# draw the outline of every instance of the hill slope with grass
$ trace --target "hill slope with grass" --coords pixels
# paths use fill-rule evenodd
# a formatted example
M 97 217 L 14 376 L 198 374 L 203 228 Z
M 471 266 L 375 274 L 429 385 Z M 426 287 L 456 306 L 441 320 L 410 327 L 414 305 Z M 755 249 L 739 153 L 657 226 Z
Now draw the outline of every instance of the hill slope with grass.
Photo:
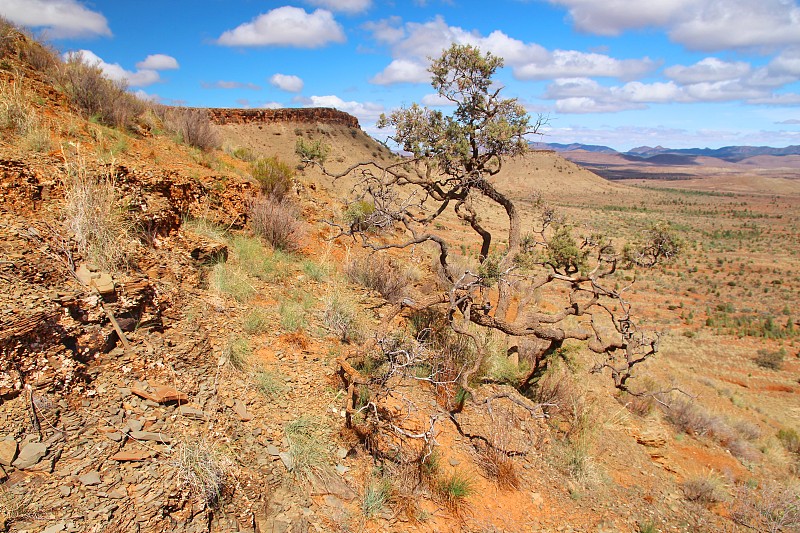
M 476 341 L 488 356 L 473 385 L 493 400 L 482 407 L 461 400 L 453 376 L 475 357 L 476 344 L 452 333 L 435 314 L 396 313 L 397 304 L 429 295 L 441 285 L 432 250 L 422 245 L 406 253 L 369 254 L 341 228 L 364 223 L 373 206 L 351 195 L 354 176 L 333 180 L 299 156 L 316 153 L 334 173 L 366 158 L 400 166 L 404 162 L 348 121 L 211 124 L 208 112 L 148 105 L 102 77 L 98 69 L 59 56 L 6 23 L 0 23 L 0 423 L 0 531 L 564 531 L 706 531 L 796 528 L 798 452 L 796 325 L 790 315 L 799 282 L 791 270 L 798 212 L 792 198 L 739 196 L 613 185 L 553 154 L 535 152 L 509 163 L 495 181 L 520 201 L 521 216 L 533 222 L 543 203 L 574 226 L 624 239 L 658 219 L 673 218 L 693 255 L 660 273 L 638 275 L 632 302 L 644 311 L 644 325 L 664 330 L 662 354 L 646 363 L 639 380 L 648 395 L 617 394 L 606 378 L 589 372 L 597 360 L 579 343 L 564 343 L 524 397 L 517 386 L 533 365 L 523 354 L 508 354 L 502 336 L 481 334 Z M 447 216 L 432 230 L 453 239 L 465 269 L 478 264 L 470 227 Z M 404 236 L 396 226 L 373 231 L 387 243 Z M 503 215 L 487 209 L 482 225 L 503 228 Z M 547 310 L 549 294 L 537 292 L 528 301 Z M 619 291 L 635 280 L 619 277 Z

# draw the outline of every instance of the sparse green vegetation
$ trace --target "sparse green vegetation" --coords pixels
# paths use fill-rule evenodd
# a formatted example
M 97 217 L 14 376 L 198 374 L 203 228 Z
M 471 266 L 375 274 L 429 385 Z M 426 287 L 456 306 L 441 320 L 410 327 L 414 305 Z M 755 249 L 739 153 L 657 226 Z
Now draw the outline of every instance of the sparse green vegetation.
M 296 144 L 295 151 L 302 161 L 312 161 L 320 164 L 324 164 L 330 152 L 331 147 L 320 139 L 313 141 L 306 142 L 302 137 L 297 139 Z
M 259 158 L 252 162 L 250 167 L 252 176 L 259 184 L 261 188 L 262 194 L 275 200 L 280 201 L 290 193 L 294 185 L 293 181 L 294 171 L 290 166 L 281 162 L 276 156 L 265 158 Z
M 292 471 L 301 478 L 308 480 L 314 475 L 327 470 L 329 457 L 325 444 L 328 438 L 329 429 L 319 421 L 309 416 L 304 415 L 285 425 L 285 435 L 289 445 L 289 450 L 292 460 Z
M 380 511 L 389 500 L 391 495 L 391 485 L 387 479 L 382 478 L 370 481 L 365 490 L 362 505 L 362 511 L 367 518 L 372 517 Z
M 225 353 L 227 361 L 237 370 L 244 371 L 249 367 L 252 359 L 252 348 L 248 339 L 241 337 L 234 337 L 229 342 Z
M 233 474 L 234 468 L 232 461 L 204 442 L 197 443 L 184 443 L 177 447 L 177 454 L 174 464 L 178 471 L 178 476 L 196 497 L 205 504 L 211 507 L 217 507 L 221 502 L 222 497 L 226 490 Z

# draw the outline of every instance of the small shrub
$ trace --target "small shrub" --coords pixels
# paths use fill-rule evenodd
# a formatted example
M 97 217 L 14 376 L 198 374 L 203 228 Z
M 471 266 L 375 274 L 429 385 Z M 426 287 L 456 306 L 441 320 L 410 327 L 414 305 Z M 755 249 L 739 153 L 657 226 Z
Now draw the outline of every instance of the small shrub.
M 179 477 L 195 496 L 210 507 L 217 507 L 232 475 L 233 467 L 232 461 L 212 449 L 209 445 L 202 443 L 193 444 L 185 443 L 178 447 L 176 460 L 174 464 L 177 468 Z
M 259 195 L 250 205 L 250 218 L 253 230 L 257 235 L 265 240 L 275 249 L 290 252 L 296 252 L 301 249 L 306 232 L 305 226 L 299 219 L 299 215 L 296 208 L 290 203 Z
M 466 475 L 458 471 L 451 475 L 439 480 L 436 487 L 437 493 L 449 507 L 458 507 L 460 503 L 474 492 L 474 482 Z
M 227 347 L 225 354 L 228 361 L 232 366 L 238 370 L 243 371 L 249 367 L 252 356 L 252 349 L 249 342 L 246 338 L 238 337 L 231 339 Z
M 286 389 L 283 377 L 273 372 L 262 371 L 255 374 L 254 379 L 256 386 L 260 392 L 268 398 L 272 399 L 283 393 Z
M 162 106 L 158 110 L 167 132 L 175 136 L 177 141 L 197 148 L 203 151 L 208 151 L 219 147 L 220 142 L 216 131 L 206 111 L 201 109 L 173 108 Z
M 329 436 L 328 432 L 322 424 L 310 416 L 304 415 L 285 425 L 285 434 L 289 447 L 289 452 L 292 458 L 292 471 L 298 476 L 307 480 L 327 470 L 328 453 L 325 444 L 328 440 Z
M 285 278 L 289 273 L 288 264 L 292 259 L 279 250 L 272 251 L 265 250 L 260 239 L 243 236 L 236 236 L 231 243 L 240 267 L 249 275 L 265 281 L 279 281 Z
M 337 291 L 324 298 L 323 322 L 329 330 L 333 333 L 343 342 L 348 343 L 352 341 L 358 341 L 361 337 L 361 333 L 358 318 L 358 311 L 352 301 L 346 298 Z
M 67 162 L 64 182 L 65 198 L 64 216 L 67 225 L 78 244 L 80 251 L 101 269 L 112 270 L 126 266 L 131 259 L 131 254 L 136 244 L 136 237 L 133 223 L 128 216 L 119 196 L 114 177 L 111 171 L 102 176 L 96 176 L 87 169 L 85 161 L 78 156 L 74 162 Z
M 293 169 L 288 165 L 282 162 L 276 157 L 256 159 L 251 165 L 251 173 L 253 177 L 259 184 L 264 195 L 273 199 L 279 202 L 285 198 L 291 191 L 294 185 L 293 179 L 294 175 Z
M 215 264 L 211 272 L 211 285 L 219 292 L 230 296 L 241 303 L 247 302 L 255 293 L 255 289 L 248 279 L 245 273 L 225 262 Z
M 374 480 L 366 487 L 362 504 L 362 511 L 368 519 L 378 513 L 389 500 L 391 496 L 391 485 L 387 479 L 384 478 L 379 480 Z
M 252 150 L 246 147 L 239 147 L 234 149 L 232 153 L 233 157 L 234 157 L 242 161 L 248 162 L 252 162 L 256 159 L 255 155 Z
M 296 332 L 306 327 L 306 309 L 302 303 L 289 300 L 285 301 L 282 301 L 279 306 L 280 322 L 282 327 L 289 332 Z
M 762 349 L 758 350 L 757 355 L 754 359 L 754 362 L 760 367 L 772 370 L 780 370 L 783 365 L 785 354 L 785 350 L 783 349 L 776 351 Z
M 345 220 L 351 229 L 359 231 L 366 231 L 374 226 L 371 220 L 375 213 L 375 208 L 374 204 L 363 200 L 353 202 L 347 206 L 344 216 Z
M 501 450 L 494 447 L 486 446 L 478 453 L 478 464 L 489 478 L 493 479 L 501 488 L 508 489 L 519 489 L 521 481 L 517 473 L 513 460 L 505 453 Z
M 643 521 L 638 524 L 638 533 L 658 533 L 658 529 L 656 523 L 648 520 L 649 521 Z
M 795 454 L 800 454 L 800 434 L 793 429 L 782 428 L 777 433 L 777 437 L 786 450 Z
M 350 280 L 371 289 L 375 290 L 389 302 L 394 303 L 399 301 L 405 296 L 405 292 L 411 280 L 409 272 L 405 269 L 395 260 L 382 255 L 373 255 L 350 259 L 345 265 L 345 274 Z
M 690 501 L 704 504 L 708 504 L 718 502 L 724 500 L 724 484 L 722 478 L 712 471 L 707 474 L 696 476 L 686 479 L 681 485 L 685 498 Z
M 35 113 L 29 102 L 29 97 L 23 89 L 21 79 L 17 78 L 12 82 L 5 80 L 0 80 L 0 129 L 8 130 L 19 135 L 26 135 L 35 121 Z
M 329 265 L 325 263 L 320 263 L 307 259 L 302 262 L 302 267 L 304 274 L 314 281 L 320 282 L 330 274 L 331 269 Z
M 324 164 L 330 152 L 330 146 L 321 140 L 311 141 L 307 142 L 302 138 L 298 138 L 296 142 L 295 152 L 300 157 L 301 161 L 312 161 L 320 164 Z
M 245 317 L 243 321 L 243 328 L 245 332 L 252 335 L 266 333 L 270 328 L 270 321 L 268 316 L 260 309 L 252 309 Z
M 130 127 L 136 118 L 145 112 L 146 104 L 127 91 L 126 85 L 122 82 L 107 79 L 99 66 L 90 64 L 84 60 L 80 54 L 71 54 L 59 67 L 57 77 L 59 83 L 68 97 L 83 113 L 88 118 L 92 118 L 105 125 L 113 127 L 124 128 Z
M 734 489 L 730 513 L 733 520 L 748 527 L 754 531 L 774 533 L 796 531 L 800 528 L 800 486 L 782 486 L 774 482 L 770 482 L 761 487 L 745 485 L 739 485 Z

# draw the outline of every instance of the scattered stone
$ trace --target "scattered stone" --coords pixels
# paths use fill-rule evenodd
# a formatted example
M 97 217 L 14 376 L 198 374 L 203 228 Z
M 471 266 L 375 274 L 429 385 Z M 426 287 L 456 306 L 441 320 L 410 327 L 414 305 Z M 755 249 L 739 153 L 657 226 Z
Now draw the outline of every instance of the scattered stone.
M 124 435 L 120 432 L 114 431 L 116 432 L 105 433 L 105 436 L 111 440 L 117 442 L 121 441 Z
M 280 450 L 275 446 L 271 444 L 270 444 L 266 446 L 266 450 L 268 454 L 274 457 L 276 457 L 280 456 Z
M 0 467 L 0 482 L 1 482 L 5 481 L 8 477 L 8 476 L 5 470 L 1 465 Z
M 140 419 L 132 418 L 127 421 L 127 428 L 132 432 L 137 432 L 143 430 L 144 424 Z
M 55 524 L 54 524 L 47 527 L 43 530 L 42 529 L 42 533 L 59 533 L 65 530 L 66 528 L 66 524 L 62 522 L 59 523 Z
M 22 469 L 26 469 L 31 467 L 38 463 L 46 454 L 48 450 L 47 444 L 42 443 L 27 443 L 21 450 L 18 457 L 12 464 L 15 468 Z
M 0 441 L 0 465 L 7 466 L 11 466 L 17 454 L 18 448 L 17 442 L 12 439 L 9 439 Z
M 67 485 L 61 485 L 60 487 L 59 485 L 59 490 L 62 496 L 67 497 L 71 494 L 71 487 Z
M 294 465 L 293 458 L 291 454 L 287 452 L 281 452 L 278 454 L 285 467 L 288 471 L 292 471 Z
M 460 462 L 458 459 L 454 458 L 450 458 L 449 461 L 448 461 L 451 466 L 457 466 L 461 463 Z
M 347 483 L 340 477 L 331 473 L 321 474 L 312 474 L 310 481 L 312 486 L 312 495 L 321 495 L 332 494 L 343 500 L 349 501 L 354 499 L 358 496 L 355 491 L 347 485 Z
M 181 405 L 178 409 L 178 412 L 183 416 L 191 419 L 200 420 L 204 420 L 206 417 L 206 413 L 199 409 L 185 405 Z
M 336 452 L 336 457 L 341 460 L 346 458 L 348 454 L 348 450 L 347 449 L 343 447 L 339 447 Z
M 251 420 L 254 418 L 253 414 L 249 413 L 246 406 L 242 401 L 237 399 L 234 404 L 232 409 L 242 422 L 246 422 Z
M 101 483 L 100 475 L 98 471 L 91 471 L 79 477 L 79 481 L 85 486 L 89 486 L 98 485 Z
M 337 473 L 340 475 L 343 475 L 350 470 L 350 468 L 346 466 L 339 464 L 337 464 L 335 468 Z
M 141 451 L 133 450 L 127 451 L 123 450 L 116 453 L 109 458 L 114 461 L 123 462 L 134 462 L 146 460 L 152 456 L 152 452 L 148 451 Z
M 162 433 L 143 431 L 131 431 L 130 434 L 131 437 L 137 440 L 146 441 L 154 441 L 161 442 L 166 444 L 171 442 L 171 437 L 167 435 Z

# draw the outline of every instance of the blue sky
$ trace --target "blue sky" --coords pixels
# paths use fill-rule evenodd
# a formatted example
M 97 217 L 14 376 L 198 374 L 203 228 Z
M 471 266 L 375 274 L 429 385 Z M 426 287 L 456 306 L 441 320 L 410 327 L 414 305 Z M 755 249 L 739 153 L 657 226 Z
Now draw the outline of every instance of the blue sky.
M 50 41 L 60 52 L 77 52 L 101 66 L 110 78 L 126 80 L 132 92 L 169 104 L 217 107 L 335 107 L 356 115 L 366 131 L 382 139 L 387 135 L 373 126 L 380 113 L 415 102 L 440 105 L 430 87 L 426 70 L 429 59 L 453 42 L 470 43 L 506 59 L 497 77 L 507 97 L 517 97 L 532 114 L 545 113 L 551 118 L 543 141 L 602 144 L 623 150 L 637 146 L 712 147 L 739 144 L 782 146 L 800 143 L 800 7 L 797 0 L 500 0 L 485 2 L 465 0 L 296 0 L 291 3 L 248 0 L 141 0 L 134 2 L 115 0 L 0 0 L 0 14 Z

